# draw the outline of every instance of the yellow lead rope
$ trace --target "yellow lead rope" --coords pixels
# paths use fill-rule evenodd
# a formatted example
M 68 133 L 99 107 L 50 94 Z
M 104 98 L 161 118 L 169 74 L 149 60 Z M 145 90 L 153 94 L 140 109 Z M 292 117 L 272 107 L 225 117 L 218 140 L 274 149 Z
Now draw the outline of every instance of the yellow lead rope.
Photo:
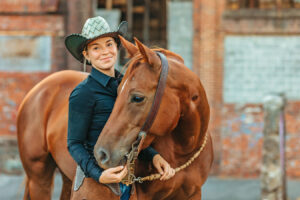
M 200 154 L 203 150 L 206 145 L 207 141 L 207 134 L 206 132 L 205 137 L 203 143 L 200 148 L 186 163 L 175 169 L 175 174 L 180 171 L 184 169 L 190 165 Z M 161 174 L 157 173 L 147 176 L 143 177 L 138 177 L 134 180 L 140 183 L 144 182 L 145 181 L 151 181 L 159 179 L 161 176 Z

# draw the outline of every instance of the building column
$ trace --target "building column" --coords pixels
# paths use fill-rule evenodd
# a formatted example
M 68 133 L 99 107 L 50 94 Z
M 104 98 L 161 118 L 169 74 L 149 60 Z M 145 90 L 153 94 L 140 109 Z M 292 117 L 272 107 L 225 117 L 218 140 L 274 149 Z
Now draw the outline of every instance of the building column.
M 74 33 L 81 33 L 82 28 L 86 20 L 94 15 L 95 10 L 97 5 L 95 0 L 84 0 L 86 1 L 78 0 L 68 0 L 67 11 L 68 9 L 67 16 L 67 35 Z M 82 64 L 78 61 L 69 53 L 68 55 L 67 62 L 68 69 L 74 70 L 78 70 L 82 71 Z
M 194 21 L 193 56 L 193 70 L 199 77 L 206 91 L 209 102 L 211 108 L 210 131 L 213 137 L 215 159 L 212 172 L 217 173 L 220 164 L 222 148 L 221 143 L 221 110 L 223 99 L 222 100 L 223 78 L 223 34 L 221 31 L 221 21 L 223 12 L 226 4 L 226 0 L 194 0 L 193 21 Z

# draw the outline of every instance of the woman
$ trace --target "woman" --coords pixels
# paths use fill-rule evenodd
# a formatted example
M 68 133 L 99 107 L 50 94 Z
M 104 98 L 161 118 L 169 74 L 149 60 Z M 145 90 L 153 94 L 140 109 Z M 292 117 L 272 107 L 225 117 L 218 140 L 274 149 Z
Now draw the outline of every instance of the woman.
M 90 75 L 74 89 L 69 98 L 68 144 L 68 148 L 71 155 L 78 165 L 76 175 L 74 187 L 75 190 L 79 189 L 83 179 L 78 178 L 82 174 L 86 177 L 91 177 L 96 181 L 103 184 L 108 184 L 119 183 L 121 191 L 121 200 L 130 198 L 130 188 L 119 182 L 125 177 L 128 168 L 120 166 L 104 170 L 99 167 L 95 160 L 93 153 L 93 149 L 98 137 L 102 130 L 112 111 L 117 95 L 117 87 L 121 81 L 122 75 L 113 68 L 117 60 L 118 49 L 120 46 L 119 34 L 124 35 L 127 30 L 127 23 L 122 21 L 117 31 L 111 31 L 109 26 L 103 17 L 98 16 L 87 20 L 82 30 L 82 34 L 73 34 L 67 37 L 65 43 L 68 50 L 75 58 L 81 62 L 91 64 L 92 68 Z M 141 151 L 139 158 L 145 160 L 152 161 L 154 166 L 162 176 L 161 180 L 167 180 L 173 176 L 175 172 L 165 160 L 152 148 L 149 147 Z

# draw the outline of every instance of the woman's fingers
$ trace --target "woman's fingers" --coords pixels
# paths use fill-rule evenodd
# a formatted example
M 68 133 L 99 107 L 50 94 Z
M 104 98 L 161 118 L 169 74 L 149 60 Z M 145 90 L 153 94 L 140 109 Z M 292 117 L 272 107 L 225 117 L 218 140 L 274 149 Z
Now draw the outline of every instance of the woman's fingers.
M 153 164 L 154 166 L 161 176 L 164 174 L 164 170 L 162 168 L 163 164 L 162 166 L 162 160 L 163 160 L 161 156 L 158 154 L 154 156 L 153 160 Z
M 171 178 L 175 175 L 175 170 L 171 167 L 167 161 L 158 154 L 156 155 L 155 155 L 153 159 L 153 163 L 158 172 L 161 174 L 160 180 L 167 180 Z
M 175 175 L 175 171 L 172 167 L 171 168 L 169 164 L 166 168 L 166 169 L 163 176 L 162 175 L 161 180 L 167 180 L 171 178 Z
M 160 180 L 166 180 L 167 175 L 168 177 L 169 169 L 169 165 L 168 164 L 164 164 L 163 167 L 164 171 L 162 177 L 161 176 Z
M 126 166 L 118 175 L 121 181 L 125 176 L 126 176 L 126 175 L 128 171 Z
M 170 168 L 170 174 L 168 178 L 168 179 L 172 178 L 175 174 L 175 170 L 172 168 Z
M 164 171 L 161 165 L 159 163 L 156 167 L 156 168 L 159 173 L 159 174 L 163 176 L 165 172 Z
M 115 167 L 107 169 L 109 172 L 114 173 L 120 172 L 120 171 L 124 169 L 124 166 L 118 166 L 116 167 Z
M 119 166 L 117 167 L 111 168 L 104 170 L 102 174 L 99 179 L 99 182 L 104 183 L 118 183 L 126 176 L 127 172 L 127 167 Z
M 118 171 L 120 172 L 114 174 L 115 181 L 118 182 L 119 182 L 126 176 L 127 172 L 127 167 L 124 167 L 122 171 Z

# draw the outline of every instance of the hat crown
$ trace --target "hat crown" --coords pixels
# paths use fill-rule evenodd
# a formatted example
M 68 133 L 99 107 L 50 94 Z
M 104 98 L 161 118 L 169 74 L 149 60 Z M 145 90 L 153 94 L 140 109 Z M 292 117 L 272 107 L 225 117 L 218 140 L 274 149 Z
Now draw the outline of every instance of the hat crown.
M 108 24 L 105 19 L 100 16 L 96 16 L 98 17 L 89 18 L 85 23 L 82 30 L 82 36 L 86 37 L 88 39 L 94 38 L 98 36 L 103 35 L 103 34 L 111 32 L 110 28 Z

